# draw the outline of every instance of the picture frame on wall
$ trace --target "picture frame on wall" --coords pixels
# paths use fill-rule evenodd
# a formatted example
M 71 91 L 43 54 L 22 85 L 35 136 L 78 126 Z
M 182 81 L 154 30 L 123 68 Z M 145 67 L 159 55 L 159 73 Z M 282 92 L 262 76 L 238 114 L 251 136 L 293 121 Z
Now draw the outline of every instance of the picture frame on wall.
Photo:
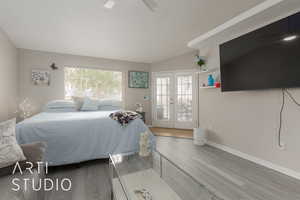
M 39 86 L 50 86 L 51 78 L 51 76 L 50 71 L 46 70 L 41 70 L 35 69 L 33 70 L 32 71 L 31 76 L 33 84 Z
M 149 88 L 149 72 L 139 71 L 129 71 L 128 74 L 128 87 L 131 88 L 138 88 L 145 89 Z

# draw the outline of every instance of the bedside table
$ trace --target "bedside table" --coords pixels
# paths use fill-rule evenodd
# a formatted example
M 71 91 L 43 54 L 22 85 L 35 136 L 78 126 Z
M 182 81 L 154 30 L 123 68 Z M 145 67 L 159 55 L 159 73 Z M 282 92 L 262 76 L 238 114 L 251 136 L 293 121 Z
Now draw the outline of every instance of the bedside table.
M 137 112 L 137 111 L 135 112 L 139 114 L 143 117 L 141 119 L 145 122 L 143 123 L 147 123 L 145 121 L 145 112 Z

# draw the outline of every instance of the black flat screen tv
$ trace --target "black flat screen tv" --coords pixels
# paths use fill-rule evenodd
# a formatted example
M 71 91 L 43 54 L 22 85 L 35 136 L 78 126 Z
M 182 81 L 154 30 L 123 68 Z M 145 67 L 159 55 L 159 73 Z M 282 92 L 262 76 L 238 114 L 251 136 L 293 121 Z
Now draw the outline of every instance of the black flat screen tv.
M 222 91 L 258 90 L 259 89 L 300 87 L 300 13 L 288 17 L 247 34 L 220 45 L 221 77 L 221 85 Z

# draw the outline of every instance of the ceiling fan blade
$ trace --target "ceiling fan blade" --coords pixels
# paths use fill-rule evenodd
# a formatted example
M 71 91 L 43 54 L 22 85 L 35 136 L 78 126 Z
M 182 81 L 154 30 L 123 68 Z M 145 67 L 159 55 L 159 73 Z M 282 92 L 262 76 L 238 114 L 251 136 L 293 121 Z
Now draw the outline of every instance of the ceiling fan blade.
M 152 11 L 154 12 L 157 8 L 158 6 L 155 0 L 143 0 L 144 4 Z

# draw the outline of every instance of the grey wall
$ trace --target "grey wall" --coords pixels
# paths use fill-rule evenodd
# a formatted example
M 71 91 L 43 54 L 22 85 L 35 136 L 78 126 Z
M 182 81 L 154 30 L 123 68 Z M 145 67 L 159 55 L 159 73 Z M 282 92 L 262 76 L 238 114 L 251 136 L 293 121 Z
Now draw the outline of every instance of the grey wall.
M 300 161 L 298 158 L 300 154 L 300 126 L 299 122 L 300 114 L 300 108 L 293 104 L 289 98 L 286 102 L 286 105 L 283 116 L 282 142 L 286 144 L 284 149 L 280 149 L 277 144 L 279 123 L 279 113 L 282 100 L 280 89 L 275 89 L 256 91 L 233 92 L 223 93 L 218 89 L 200 89 L 199 92 L 199 118 L 201 127 L 209 130 L 209 140 L 229 147 L 250 155 L 266 160 L 278 165 L 300 172 Z M 152 66 L 152 71 L 159 71 L 185 69 L 188 66 L 193 66 L 193 53 L 176 57 L 165 62 L 157 63 Z M 217 38 L 219 42 L 223 42 L 243 34 L 247 32 L 281 18 L 280 16 L 264 15 L 260 18 L 271 20 L 269 21 L 263 21 L 260 25 L 259 20 L 255 19 L 251 20 L 253 26 L 242 25 L 238 28 L 233 29 L 225 34 L 221 34 L 221 38 Z M 200 55 L 207 56 L 208 68 L 219 68 L 220 66 L 218 42 L 213 45 L 199 48 Z M 300 89 L 290 89 L 292 94 L 300 103 Z M 207 82 L 207 74 L 200 74 L 200 80 L 201 84 Z M 218 76 L 219 72 L 213 72 L 214 76 Z M 289 15 L 289 13 L 284 13 L 282 17 Z
M 300 154 L 300 147 L 299 143 L 300 139 L 300 126 L 299 122 L 300 114 L 300 108 L 287 99 L 285 109 L 283 115 L 282 141 L 285 145 L 284 149 L 278 148 L 278 141 L 279 115 L 282 99 L 280 89 L 276 89 L 256 91 L 233 92 L 223 93 L 218 89 L 199 89 L 199 119 L 201 127 L 209 130 L 209 140 L 216 143 L 224 145 L 242 152 L 290 169 L 300 172 L 300 161 L 298 158 Z M 206 57 L 208 68 L 213 69 L 220 68 L 219 49 L 219 44 L 244 34 L 255 29 L 287 16 L 300 10 L 300 8 L 295 7 L 294 10 L 283 8 L 277 5 L 274 12 L 268 12 L 258 15 L 215 37 L 203 43 L 199 49 L 199 54 Z M 186 66 L 193 66 L 193 52 L 182 56 L 176 57 L 165 62 L 157 63 L 152 66 L 152 71 L 158 71 L 186 69 Z M 300 89 L 290 89 L 292 94 L 300 103 Z M 207 74 L 200 74 L 200 82 L 207 83 Z M 219 72 L 213 72 L 214 76 L 218 76 Z M 282 16 L 277 14 L 282 12 Z
M 282 101 L 281 89 L 273 89 L 257 91 L 250 91 L 222 93 L 219 89 L 204 90 L 199 91 L 200 104 L 199 107 L 199 119 L 202 127 L 210 130 L 209 139 L 214 142 L 227 146 L 245 153 L 271 162 L 278 165 L 300 172 L 300 160 L 296 159 L 300 153 L 300 136 L 299 132 L 300 128 L 299 120 L 300 116 L 300 108 L 295 105 L 290 99 L 286 99 L 286 106 L 283 115 L 282 141 L 285 145 L 284 150 L 278 147 L 279 114 Z M 279 5 L 249 19 L 222 33 L 215 37 L 215 41 L 211 40 L 212 44 L 199 48 L 200 54 L 207 57 L 208 63 L 208 68 L 220 68 L 219 44 L 244 34 L 267 24 L 271 23 L 296 12 L 300 10 L 299 3 L 292 9 Z M 291 89 L 290 91 L 299 102 L 300 100 L 300 89 Z M 200 81 L 206 81 L 207 77 L 205 75 L 201 75 Z
M 282 140 L 285 144 L 285 149 L 280 149 L 277 145 L 279 122 L 279 115 L 282 98 L 280 89 L 275 89 L 256 91 L 228 92 L 223 93 L 218 89 L 201 89 L 199 93 L 200 102 L 199 109 L 199 114 L 200 126 L 210 130 L 209 139 L 213 142 L 221 144 L 251 155 L 294 170 L 300 172 L 300 160 L 296 159 L 300 154 L 300 136 L 299 132 L 300 128 L 299 120 L 300 116 L 300 109 L 288 99 L 286 105 L 283 116 Z M 208 55 L 209 63 L 210 68 L 220 67 L 219 54 L 219 48 L 216 46 L 211 48 L 201 50 L 201 54 Z M 290 91 L 299 102 L 300 100 L 300 89 L 291 89 Z M 201 75 L 200 79 L 206 81 L 206 75 Z
M 300 154 L 300 136 L 299 132 L 300 128 L 299 120 L 300 116 L 300 109 L 288 99 L 283 117 L 283 125 L 282 140 L 285 144 L 285 149 L 279 149 L 277 146 L 277 135 L 279 124 L 279 113 L 282 99 L 280 90 L 276 89 L 257 91 L 248 91 L 223 93 L 218 89 L 200 89 L 199 92 L 199 114 L 200 126 L 209 130 L 209 140 L 227 146 L 245 153 L 271 162 L 278 165 L 300 172 L 300 160 L 298 158 Z M 192 69 L 198 66 L 193 64 L 196 51 L 160 63 L 156 63 L 151 66 L 153 71 L 162 71 L 181 70 L 189 68 Z M 207 56 L 209 68 L 219 68 L 220 66 L 218 45 L 208 48 L 200 49 L 201 55 Z M 300 89 L 291 89 L 291 93 L 300 101 Z M 207 74 L 200 74 L 200 82 L 207 82 Z M 218 71 L 213 73 L 218 76 Z
M 20 99 L 29 98 L 35 108 L 35 113 L 40 111 L 43 105 L 51 100 L 64 98 L 64 72 L 63 67 L 83 67 L 103 69 L 120 71 L 124 72 L 124 85 L 125 91 L 124 97 L 126 109 L 135 109 L 136 102 L 144 104 L 146 113 L 147 123 L 149 123 L 150 118 L 150 101 L 144 100 L 144 96 L 150 96 L 150 89 L 134 89 L 128 88 L 127 80 L 128 70 L 149 71 L 149 64 L 114 60 L 109 59 L 80 56 L 62 54 L 45 52 L 21 49 L 19 50 L 20 60 Z M 61 68 L 56 71 L 51 71 L 51 84 L 49 87 L 45 86 L 36 86 L 31 83 L 31 69 L 50 69 L 49 67 L 52 62 L 54 62 Z
M 198 53 L 198 51 L 196 50 L 192 50 L 192 51 L 187 53 L 170 59 L 155 63 L 151 64 L 151 71 L 155 72 L 160 71 L 164 71 L 181 70 L 188 69 L 186 70 L 196 69 L 198 68 L 197 64 L 195 62 L 195 57 Z
M 0 122 L 14 117 L 17 115 L 15 113 L 17 109 L 18 95 L 18 52 L 16 48 L 12 43 L 4 32 L 0 29 Z

